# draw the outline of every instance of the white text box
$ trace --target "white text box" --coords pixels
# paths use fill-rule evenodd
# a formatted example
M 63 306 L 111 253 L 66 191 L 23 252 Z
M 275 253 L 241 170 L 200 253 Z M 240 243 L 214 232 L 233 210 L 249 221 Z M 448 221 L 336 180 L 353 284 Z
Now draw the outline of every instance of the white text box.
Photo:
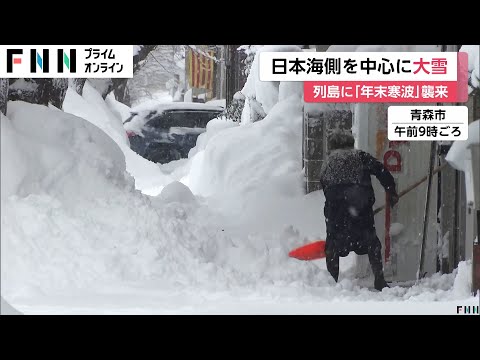
M 391 141 L 439 141 L 466 140 L 468 137 L 468 110 L 467 106 L 390 106 L 388 109 L 388 139 Z
M 457 52 L 260 52 L 259 77 L 261 81 L 457 81 Z

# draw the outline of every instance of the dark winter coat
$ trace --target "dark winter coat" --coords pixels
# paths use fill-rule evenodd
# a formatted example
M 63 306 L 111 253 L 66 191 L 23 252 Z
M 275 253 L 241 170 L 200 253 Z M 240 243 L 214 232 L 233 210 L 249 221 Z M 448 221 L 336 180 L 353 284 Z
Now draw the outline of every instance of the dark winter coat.
M 343 254 L 340 256 L 346 256 L 349 251 L 355 250 L 355 246 L 369 240 L 363 234 L 367 233 L 374 234 L 375 227 L 374 222 L 373 205 L 375 201 L 375 196 L 371 180 L 372 175 L 376 176 L 385 190 L 391 194 L 396 195 L 394 178 L 382 163 L 366 152 L 354 149 L 339 149 L 333 151 L 323 165 L 320 179 L 326 200 L 324 210 L 327 227 L 327 241 L 335 241 L 335 247 Z

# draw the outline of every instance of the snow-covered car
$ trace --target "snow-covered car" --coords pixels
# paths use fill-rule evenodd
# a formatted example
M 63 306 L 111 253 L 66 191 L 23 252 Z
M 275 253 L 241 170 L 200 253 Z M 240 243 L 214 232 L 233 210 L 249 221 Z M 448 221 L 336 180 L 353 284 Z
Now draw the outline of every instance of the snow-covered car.
M 182 158 L 187 158 L 189 152 L 196 144 L 196 140 L 201 133 L 205 132 L 207 123 L 221 114 L 224 110 L 222 106 L 209 105 L 201 103 L 173 102 L 155 104 L 149 103 L 133 109 L 129 118 L 125 120 L 124 124 L 129 140 L 131 149 L 143 157 L 153 162 L 160 163 L 165 163 Z

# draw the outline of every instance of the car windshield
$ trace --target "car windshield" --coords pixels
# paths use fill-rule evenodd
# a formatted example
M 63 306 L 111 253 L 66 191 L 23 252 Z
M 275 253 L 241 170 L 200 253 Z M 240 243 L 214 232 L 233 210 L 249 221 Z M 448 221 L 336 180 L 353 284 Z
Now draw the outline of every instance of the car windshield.
M 210 111 L 202 111 L 176 110 L 174 111 L 166 111 L 162 113 L 158 116 L 147 122 L 146 126 L 157 128 L 161 128 L 168 129 L 172 127 L 183 127 L 194 128 L 196 127 L 205 128 L 208 122 L 220 114 L 218 112 Z

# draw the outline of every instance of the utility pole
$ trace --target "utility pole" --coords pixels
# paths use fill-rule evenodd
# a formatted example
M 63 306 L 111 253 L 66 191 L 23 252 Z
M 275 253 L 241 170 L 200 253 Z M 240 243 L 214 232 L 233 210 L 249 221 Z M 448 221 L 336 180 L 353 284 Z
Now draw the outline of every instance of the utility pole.
M 228 107 L 232 101 L 235 91 L 235 74 L 234 61 L 236 46 L 232 45 L 225 45 L 225 56 L 226 78 L 226 106 Z
M 225 55 L 224 53 L 225 61 L 225 74 L 226 92 L 225 96 L 226 100 L 226 107 L 228 108 L 233 98 L 233 94 L 231 94 L 231 87 L 232 79 L 231 75 L 232 69 L 231 58 L 230 54 L 231 52 L 230 47 L 231 49 L 231 45 L 225 45 Z
M 440 215 L 439 222 L 442 237 L 441 242 L 448 241 L 448 247 L 445 253 L 441 250 L 439 252 L 439 270 L 443 273 L 450 273 L 455 269 L 458 264 L 458 260 L 464 247 L 460 240 L 463 233 L 460 228 L 461 227 L 460 206 L 461 195 L 460 191 L 461 183 L 461 176 L 460 172 L 451 167 L 447 167 L 438 174 L 438 195 L 439 201 L 437 210 Z M 451 146 L 452 142 L 440 142 L 438 147 L 439 163 L 446 163 L 445 157 Z M 441 51 L 446 52 L 457 52 L 459 49 L 459 45 L 442 45 Z M 443 105 L 440 102 L 436 105 Z
M 218 61 L 216 64 L 217 72 L 216 81 L 217 79 L 216 91 L 216 95 L 217 99 L 224 99 L 225 97 L 225 45 L 217 45 L 217 57 Z

